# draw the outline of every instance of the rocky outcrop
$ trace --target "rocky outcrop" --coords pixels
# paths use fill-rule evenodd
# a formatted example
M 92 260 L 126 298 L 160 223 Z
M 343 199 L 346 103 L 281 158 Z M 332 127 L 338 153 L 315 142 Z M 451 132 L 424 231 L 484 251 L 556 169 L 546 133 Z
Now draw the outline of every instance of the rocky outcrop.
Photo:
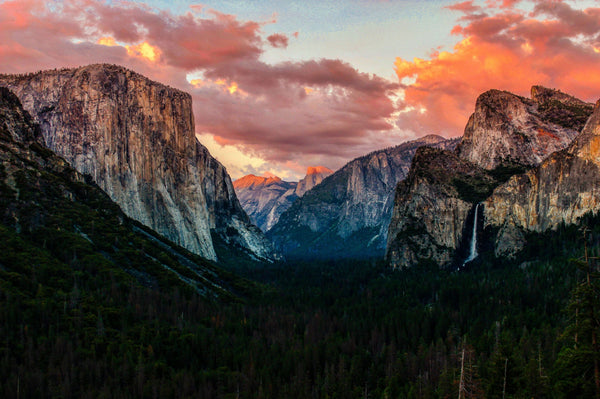
M 600 209 L 600 131 L 600 103 L 597 103 L 594 112 L 581 132 L 567 149 L 553 154 L 536 168 L 524 174 L 512 177 L 508 182 L 497 188 L 485 202 L 485 226 L 499 229 L 494 243 L 497 256 L 514 256 L 525 244 L 523 232 L 541 232 L 555 228 L 560 224 L 576 224 L 582 216 L 590 212 L 597 213 Z
M 282 213 L 288 209 L 296 199 L 302 196 L 307 191 L 311 189 L 318 184 L 326 177 L 334 172 L 324 166 L 308 167 L 306 176 L 298 182 L 287 182 L 282 180 L 278 177 L 270 174 L 262 177 L 253 175 L 248 175 L 234 181 L 233 184 L 241 204 L 244 209 L 250 217 L 253 223 L 257 225 L 261 230 L 265 232 L 271 229 L 277 222 Z
M 478 98 L 474 112 L 466 125 L 464 135 L 454 154 L 423 152 L 414 163 L 409 178 L 399 186 L 388 237 L 387 258 L 394 267 L 409 267 L 421 259 L 429 259 L 442 266 L 461 262 L 465 257 L 463 250 L 467 236 L 472 235 L 474 205 L 490 196 L 494 189 L 504 183 L 513 175 L 518 175 L 539 164 L 551 154 L 568 146 L 591 114 L 593 106 L 559 91 L 533 86 L 530 100 L 504 91 L 492 90 L 484 93 Z M 511 245 L 521 243 L 524 235 L 510 222 L 506 222 L 499 231 L 500 238 L 496 253 L 505 254 L 511 251 Z M 484 208 L 486 216 L 491 212 L 490 205 L 486 200 Z M 432 171 L 438 171 L 438 177 L 432 177 Z M 431 157 L 440 157 L 432 162 Z
M 92 65 L 80 68 L 45 71 L 27 75 L 0 75 L 0 84 L 13 90 L 40 126 L 46 146 L 63 157 L 81 173 L 88 175 L 130 216 L 191 251 L 210 259 L 216 259 L 211 232 L 223 235 L 225 241 L 246 248 L 260 258 L 270 258 L 273 250 L 258 228 L 252 225 L 239 204 L 230 179 L 224 167 L 210 155 L 207 149 L 199 143 L 195 136 L 191 95 L 152 81 L 132 71 L 113 65 Z
M 427 259 L 443 266 L 457 261 L 457 251 L 461 245 L 465 231 L 471 231 L 473 220 L 469 226 L 467 220 L 477 202 L 488 195 L 496 184 L 496 180 L 488 171 L 460 158 L 453 152 L 421 146 L 417 151 L 407 178 L 398 184 L 388 235 L 386 258 L 392 267 L 401 269 L 412 266 L 422 259 Z
M 267 234 L 289 257 L 311 258 L 380 257 L 384 255 L 387 238 L 387 230 L 391 218 L 395 188 L 397 183 L 406 177 L 414 154 L 418 147 L 426 145 L 444 148 L 454 148 L 458 140 L 447 140 L 438 136 L 427 136 L 420 139 L 408 142 L 393 148 L 377 151 L 352 161 L 325 179 L 299 199 L 280 217 L 279 221 Z
M 476 103 L 475 111 L 471 116 L 465 128 L 463 139 L 457 148 L 457 153 L 460 157 L 486 169 L 490 170 L 502 165 L 520 165 L 528 167 L 536 166 L 549 155 L 568 146 L 581 129 L 592 111 L 594 106 L 559 91 L 544 88 L 540 86 L 534 86 L 531 91 L 531 100 L 505 91 L 491 90 L 480 95 Z

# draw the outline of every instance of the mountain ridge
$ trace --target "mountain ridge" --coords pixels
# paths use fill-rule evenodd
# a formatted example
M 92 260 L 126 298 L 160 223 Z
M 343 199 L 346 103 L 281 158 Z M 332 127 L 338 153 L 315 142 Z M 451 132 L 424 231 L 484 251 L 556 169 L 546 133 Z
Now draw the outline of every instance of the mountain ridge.
M 494 240 L 495 255 L 512 257 L 526 245 L 525 232 L 541 232 L 557 229 L 559 225 L 577 224 L 582 217 L 589 213 L 597 213 L 600 209 L 600 194 L 596 189 L 600 184 L 600 100 L 582 131 L 568 147 L 551 155 L 537 167 L 521 175 L 515 176 L 503 185 L 497 188 L 485 202 L 484 218 L 486 227 L 496 229 L 497 233 Z
M 280 218 L 278 222 L 267 234 L 286 256 L 305 258 L 375 257 L 383 256 L 396 183 L 406 176 L 414 153 L 420 145 L 437 145 L 453 149 L 457 142 L 456 138 L 448 140 L 439 136 L 429 135 L 416 140 L 403 143 L 397 146 L 376 151 L 354 159 L 325 179 L 293 204 Z
M 241 204 L 251 219 L 262 231 L 266 232 L 276 224 L 281 214 L 291 206 L 293 202 L 322 181 L 326 177 L 332 173 L 330 169 L 323 166 L 312 166 L 307 168 L 306 176 L 298 182 L 287 182 L 276 176 L 269 173 L 262 176 L 248 175 L 234 181 L 233 184 Z

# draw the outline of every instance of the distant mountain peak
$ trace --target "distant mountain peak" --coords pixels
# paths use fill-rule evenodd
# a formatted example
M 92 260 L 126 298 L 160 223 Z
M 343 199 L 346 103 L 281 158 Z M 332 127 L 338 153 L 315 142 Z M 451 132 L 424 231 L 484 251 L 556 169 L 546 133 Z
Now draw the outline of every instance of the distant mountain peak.
M 391 218 L 396 184 L 406 177 L 414 154 L 418 147 L 425 145 L 435 145 L 442 148 L 453 150 L 457 143 L 457 139 L 447 140 L 439 136 L 430 135 L 422 138 L 406 142 L 397 146 L 375 151 L 355 159 L 304 193 L 297 188 L 296 193 L 304 194 L 283 214 L 267 234 L 290 258 L 318 258 L 322 259 L 356 257 L 366 258 L 383 256 L 387 238 L 387 229 Z M 319 175 L 307 175 L 306 180 Z M 297 187 L 301 187 L 302 180 Z
M 418 139 L 421 141 L 426 142 L 424 143 L 430 144 L 442 142 L 448 140 L 448 139 L 439 135 L 433 134 L 429 134 Z
M 334 171 L 324 166 L 312 166 L 307 168 L 306 176 L 317 174 L 332 174 L 333 172 Z
M 306 176 L 298 182 L 295 193 L 298 197 L 302 196 L 308 191 L 314 187 L 322 182 L 322 180 L 333 173 L 333 171 L 323 166 L 317 166 L 313 167 L 308 167 Z
M 251 219 L 261 230 L 266 231 L 272 227 L 277 221 L 281 213 L 285 211 L 297 197 L 295 194 L 296 182 L 287 182 L 272 174 L 267 172 L 262 176 L 248 175 L 234 181 L 233 185 L 240 202 L 242 206 Z
M 281 178 L 269 173 L 270 176 L 257 176 L 253 174 L 247 175 L 240 178 L 234 181 L 233 185 L 235 189 L 245 188 L 249 188 L 261 186 L 265 186 L 280 182 Z

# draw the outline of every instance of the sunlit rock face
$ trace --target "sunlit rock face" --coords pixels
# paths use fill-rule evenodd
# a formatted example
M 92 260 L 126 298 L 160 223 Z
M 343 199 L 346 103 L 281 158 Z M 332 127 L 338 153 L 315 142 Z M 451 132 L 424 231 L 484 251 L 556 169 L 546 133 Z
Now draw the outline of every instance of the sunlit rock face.
M 322 182 L 325 178 L 333 173 L 333 171 L 323 166 L 319 166 L 315 167 L 310 167 L 307 169 L 306 176 L 298 182 L 297 186 L 294 192 L 297 197 L 301 197 L 308 191 L 314 187 Z
M 233 182 L 234 188 L 242 206 L 253 222 L 255 224 L 265 232 L 272 228 L 277 222 L 282 213 L 290 207 L 295 200 L 318 184 L 326 177 L 334 172 L 324 166 L 308 167 L 306 176 L 298 182 L 287 182 L 282 180 L 276 176 L 263 176 L 247 175 Z
M 242 206 L 253 222 L 263 231 L 267 231 L 278 221 L 279 217 L 298 197 L 295 193 L 297 182 L 286 182 L 275 176 L 265 177 L 251 175 L 247 175 L 233 182 L 236 193 Z
M 211 234 L 211 230 L 246 248 L 260 258 L 271 258 L 273 249 L 259 230 L 253 226 L 239 204 L 230 179 L 225 169 L 195 137 L 192 100 L 189 94 L 152 81 L 132 71 L 114 65 L 92 65 L 80 68 L 46 71 L 25 75 L 0 75 L 0 84 L 13 90 L 40 126 L 46 146 L 62 156 L 81 173 L 90 175 L 99 186 L 131 217 L 150 227 L 180 245 L 209 259 L 216 259 Z
M 507 163 L 517 164 L 529 167 L 536 166 L 549 155 L 568 146 L 584 125 L 592 110 L 593 106 L 564 93 L 535 85 L 531 90 L 531 100 L 505 91 L 491 90 L 480 95 L 477 100 L 475 110 L 466 125 L 462 141 L 457 148 L 457 153 L 460 157 L 486 169 L 490 170 Z
M 472 226 L 466 226 L 474 205 L 484 201 L 485 226 L 492 224 L 500 227 L 495 245 L 497 256 L 510 256 L 524 244 L 523 233 L 517 226 L 525 224 L 511 219 L 524 219 L 526 213 L 518 203 L 524 199 L 524 186 L 536 184 L 517 176 L 505 183 L 513 175 L 518 175 L 545 162 L 549 155 L 566 148 L 581 129 L 592 112 L 594 106 L 559 91 L 533 86 L 530 99 L 499 90 L 491 90 L 478 97 L 475 109 L 466 126 L 463 138 L 453 155 L 447 152 L 433 152 L 425 149 L 416 157 L 407 179 L 399 184 L 388 235 L 386 257 L 393 267 L 403 268 L 412 266 L 422 259 L 432 260 L 441 267 L 459 261 L 457 251 L 467 234 L 471 234 Z M 488 198 L 493 192 L 495 196 L 506 198 L 502 206 L 492 204 Z M 514 202 L 514 216 L 508 217 L 510 206 Z M 489 216 L 497 214 L 498 221 L 488 221 Z M 590 206 L 591 200 L 581 200 Z M 551 196 L 542 201 L 553 201 Z M 548 209 L 549 215 L 556 211 Z
M 313 258 L 384 257 L 388 228 L 391 218 L 396 184 L 406 177 L 413 157 L 418 147 L 426 145 L 454 149 L 458 140 L 447 140 L 439 136 L 431 135 L 393 147 L 371 153 L 350 162 L 307 192 L 282 214 L 278 222 L 267 234 L 289 257 Z
M 496 238 L 495 246 L 497 255 L 513 256 L 525 244 L 521 231 L 531 231 L 540 232 L 550 229 L 554 229 L 560 224 L 575 224 L 586 213 L 600 211 L 600 136 L 600 106 L 596 104 L 595 110 L 582 131 L 566 149 L 553 154 L 537 167 L 524 174 L 512 177 L 507 183 L 497 188 L 485 202 L 485 226 L 499 227 L 500 231 Z

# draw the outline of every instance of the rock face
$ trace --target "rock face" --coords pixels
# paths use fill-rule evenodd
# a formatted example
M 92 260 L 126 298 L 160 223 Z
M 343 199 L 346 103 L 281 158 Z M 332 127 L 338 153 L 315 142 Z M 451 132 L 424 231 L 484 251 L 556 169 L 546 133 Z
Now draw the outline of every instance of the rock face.
M 466 223 L 478 199 L 487 195 L 495 184 L 495 179 L 486 170 L 460 158 L 453 152 L 421 146 L 417 151 L 407 178 L 398 184 L 388 236 L 386 258 L 393 268 L 405 268 L 415 264 L 421 259 L 428 259 L 440 265 L 446 265 L 454 261 L 463 239 L 464 231 L 472 231 L 473 221 Z
M 524 244 L 523 231 L 542 232 L 549 229 L 554 229 L 560 224 L 574 224 L 586 213 L 600 211 L 600 205 L 600 127 L 600 103 L 597 103 L 594 112 L 581 132 L 567 149 L 554 153 L 537 167 L 524 174 L 512 177 L 508 182 L 497 188 L 485 202 L 485 225 L 498 228 L 498 232 L 494 243 L 497 256 L 513 256 Z
M 460 262 L 467 235 L 472 235 L 474 207 L 491 195 L 494 189 L 504 183 L 513 175 L 518 175 L 539 164 L 551 154 L 565 148 L 578 133 L 591 113 L 593 106 L 561 92 L 536 86 L 531 89 L 532 98 L 528 99 L 503 91 L 491 90 L 478 97 L 475 111 L 468 121 L 463 138 L 453 154 L 446 152 L 432 152 L 424 148 L 415 159 L 408 178 L 398 186 L 393 215 L 389 230 L 386 257 L 393 267 L 409 267 L 421 259 L 429 259 L 442 266 Z M 514 227 L 515 223 L 509 220 L 500 224 L 497 254 L 508 254 L 513 246 L 522 242 L 523 235 Z M 486 200 L 483 207 L 487 225 L 487 217 L 496 208 Z M 516 201 L 519 193 L 506 201 Z
M 261 177 L 253 175 L 247 175 L 233 182 L 234 188 L 242 206 L 251 219 L 262 231 L 266 232 L 272 228 L 277 222 L 282 213 L 290 207 L 295 200 L 321 182 L 324 178 L 334 172 L 324 166 L 308 167 L 306 176 L 298 182 L 287 182 L 280 179 L 279 177 L 270 175 Z
M 475 111 L 471 116 L 465 128 L 462 142 L 457 146 L 457 154 L 462 158 L 489 170 L 493 169 L 501 165 L 514 164 L 530 167 L 537 165 L 550 154 L 567 147 L 583 126 L 591 113 L 593 106 L 566 94 L 534 85 L 531 91 L 531 100 L 505 91 L 491 90 L 480 95 L 476 103 Z
M 406 177 L 414 154 L 418 147 L 426 145 L 454 149 L 458 140 L 447 140 L 438 136 L 427 136 L 420 139 L 408 142 L 396 147 L 374 152 L 350 162 L 307 192 L 282 214 L 278 222 L 268 233 L 278 247 L 289 257 L 308 258 L 379 257 L 384 255 L 388 227 L 391 217 L 395 188 L 397 183 Z
M 63 157 L 82 174 L 87 174 L 130 216 L 191 251 L 210 259 L 216 259 L 211 232 L 223 235 L 226 242 L 244 247 L 259 257 L 267 259 L 272 256 L 272 249 L 260 230 L 251 224 L 238 202 L 230 179 L 225 169 L 195 137 L 191 95 L 162 85 L 121 67 L 109 65 L 91 65 L 82 68 L 47 71 L 26 75 L 0 75 L 0 86 L 6 86 L 16 93 L 25 108 L 40 126 L 46 146 Z

